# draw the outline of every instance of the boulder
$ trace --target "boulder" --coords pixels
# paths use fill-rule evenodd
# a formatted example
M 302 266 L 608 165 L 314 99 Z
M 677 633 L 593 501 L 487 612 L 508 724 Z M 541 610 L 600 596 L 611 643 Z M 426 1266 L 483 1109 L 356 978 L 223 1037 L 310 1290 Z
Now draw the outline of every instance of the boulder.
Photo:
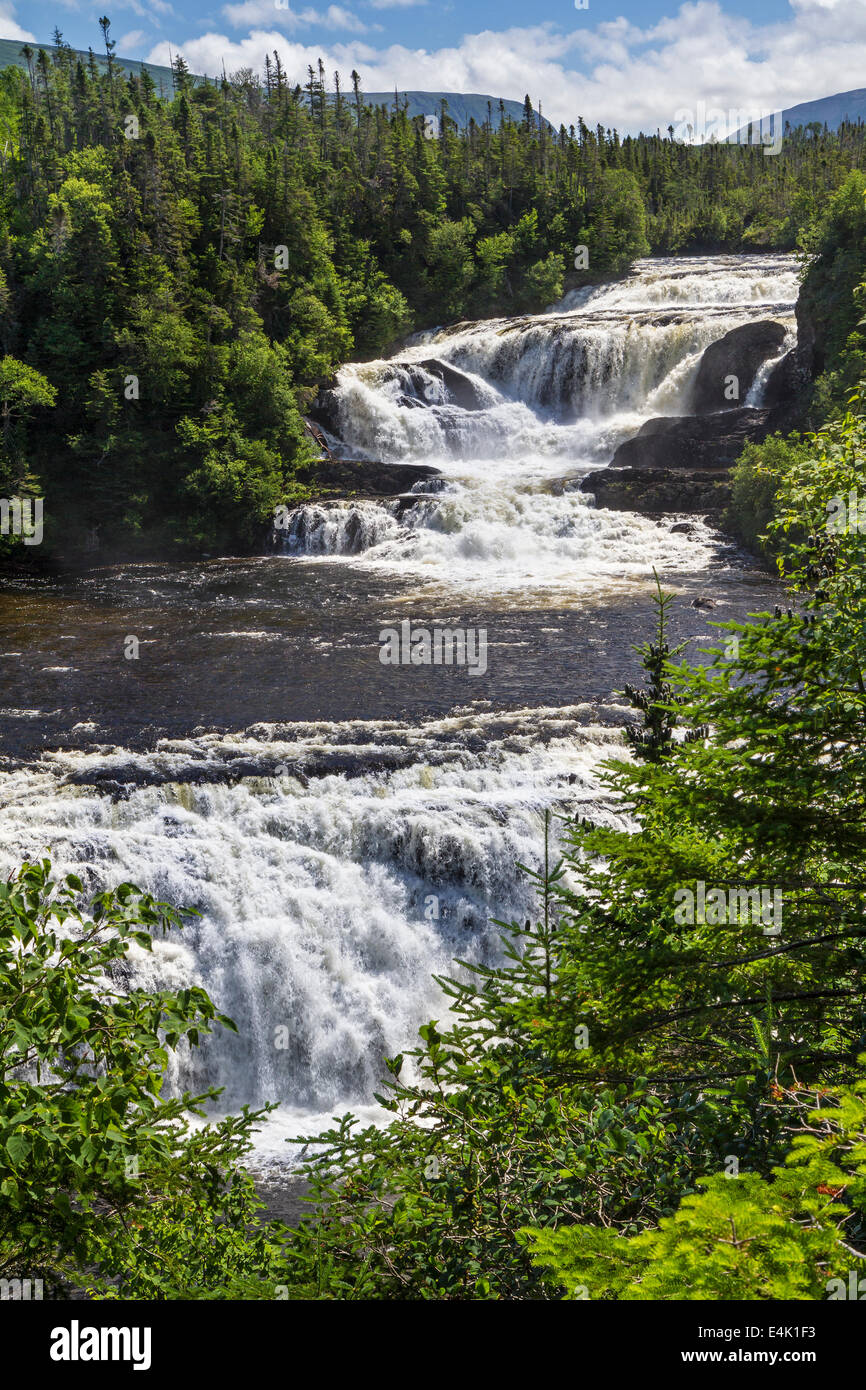
M 487 401 L 479 391 L 476 382 L 466 373 L 450 364 L 432 357 L 407 366 L 407 371 L 418 367 L 422 368 L 442 382 L 452 403 L 466 410 L 478 410 L 486 408 Z
M 608 468 L 588 474 L 581 483 L 581 491 L 592 494 L 598 507 L 613 510 L 632 511 L 647 515 L 658 515 L 682 513 L 719 513 L 730 502 L 730 488 L 726 472 L 714 473 L 707 471 L 691 472 L 644 468 Z
M 770 373 L 764 393 L 763 406 L 774 412 L 773 430 L 787 433 L 802 427 L 805 413 L 811 394 L 814 351 L 811 340 L 813 336 L 810 330 L 806 330 L 803 337 L 793 349 L 786 354 Z
M 735 462 L 747 442 L 761 440 L 778 425 L 775 411 L 741 408 L 711 415 L 676 417 L 658 417 L 648 420 L 633 438 L 625 441 L 617 448 L 610 465 L 611 469 L 727 469 Z
M 440 476 L 440 471 L 431 465 L 410 463 L 388 464 L 376 461 L 331 458 L 314 463 L 312 485 L 317 495 L 334 496 L 389 497 L 407 493 L 419 482 Z
M 786 334 L 785 326 L 775 321 L 762 320 L 755 323 L 744 324 L 730 331 L 707 348 L 703 354 L 691 393 L 690 402 L 691 412 L 700 415 L 726 410 L 735 410 L 744 402 L 762 364 L 779 352 Z M 735 375 L 738 383 L 738 399 L 726 399 L 726 380 Z

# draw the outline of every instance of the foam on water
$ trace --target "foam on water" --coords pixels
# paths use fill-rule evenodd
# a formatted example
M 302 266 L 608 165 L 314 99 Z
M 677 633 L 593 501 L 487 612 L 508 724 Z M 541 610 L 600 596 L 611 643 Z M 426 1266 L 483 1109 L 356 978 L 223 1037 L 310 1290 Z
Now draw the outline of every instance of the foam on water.
M 202 918 L 148 952 L 134 951 L 136 977 L 145 986 L 170 989 L 203 983 L 220 1006 L 240 1023 L 240 1036 L 219 1031 L 200 1052 L 181 1051 L 172 1064 L 172 1088 L 222 1085 L 227 1110 L 276 1099 L 288 1108 L 268 1129 L 262 1153 L 271 1152 L 285 1132 L 320 1126 L 339 1109 L 367 1107 L 383 1076 L 382 1058 L 411 1044 L 422 1021 L 443 1015 L 443 1000 L 431 975 L 451 972 L 454 956 L 490 962 L 498 955 L 498 932 L 490 918 L 523 919 L 532 911 L 532 893 L 515 864 L 539 862 L 544 808 L 594 808 L 594 815 L 614 821 L 618 815 L 597 787 L 597 763 L 617 746 L 616 730 L 579 726 L 583 710 L 467 714 L 424 724 L 268 726 L 230 739 L 214 737 L 163 744 L 153 753 L 56 753 L 43 769 L 7 773 L 0 819 L 0 872 L 51 847 L 56 869 L 77 871 L 92 889 L 127 879 L 174 903 L 196 908 Z M 367 770 L 356 776 L 326 775 L 303 782 L 288 774 L 206 786 L 170 781 L 193 756 L 217 762 L 228 754 L 291 759 L 325 750 L 349 752 Z M 166 780 L 113 802 L 93 787 L 68 785 L 69 775 L 95 774 L 119 763 L 159 771 Z M 412 765 L 390 768 L 387 752 L 411 746 Z
M 575 599 L 650 574 L 663 558 L 669 569 L 707 564 L 711 546 L 679 541 L 642 517 L 599 510 L 576 488 L 587 471 L 607 465 L 617 447 L 652 416 L 688 414 L 690 394 L 704 349 L 735 327 L 767 317 L 783 323 L 788 334 L 781 355 L 762 369 L 744 404 L 759 405 L 771 369 L 795 343 L 796 261 L 790 256 L 682 258 L 640 262 L 633 274 L 611 285 L 576 291 L 545 315 L 470 323 L 420 336 L 394 359 L 348 365 L 340 371 L 334 396 L 339 450 L 344 456 L 432 463 L 443 476 L 413 490 L 433 494 L 413 506 L 360 503 L 300 508 L 292 517 L 284 545 L 291 556 L 352 558 L 352 564 L 414 573 L 430 588 L 512 593 L 535 590 Z

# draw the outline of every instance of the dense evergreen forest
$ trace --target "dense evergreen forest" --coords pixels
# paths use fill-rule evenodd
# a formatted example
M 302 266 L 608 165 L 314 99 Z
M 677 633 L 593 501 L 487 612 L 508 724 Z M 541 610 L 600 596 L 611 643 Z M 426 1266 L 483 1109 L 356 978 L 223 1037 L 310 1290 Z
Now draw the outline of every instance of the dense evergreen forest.
M 776 157 L 750 146 L 677 144 L 672 131 L 634 138 L 583 123 L 555 132 L 538 122 L 527 100 L 525 119 L 457 129 L 443 106 L 437 139 L 402 111 L 365 105 L 360 78 L 312 70 L 295 86 L 276 55 L 261 75 L 245 70 L 215 83 L 194 86 L 178 58 L 173 101 L 160 100 L 147 73 L 129 78 L 113 64 L 109 25 L 103 21 L 108 67 L 82 63 L 57 33 L 52 51 L 24 49 L 28 68 L 0 72 L 0 395 L 3 417 L 0 494 L 45 496 L 45 540 L 40 556 L 94 549 L 104 556 L 257 547 L 275 505 L 307 495 L 315 453 L 301 416 L 320 386 L 345 359 L 380 355 L 411 330 L 465 317 L 540 311 L 582 279 L 612 275 L 647 253 L 793 248 L 849 172 L 864 163 L 864 127 L 792 132 Z M 573 270 L 577 245 L 588 250 L 588 270 Z

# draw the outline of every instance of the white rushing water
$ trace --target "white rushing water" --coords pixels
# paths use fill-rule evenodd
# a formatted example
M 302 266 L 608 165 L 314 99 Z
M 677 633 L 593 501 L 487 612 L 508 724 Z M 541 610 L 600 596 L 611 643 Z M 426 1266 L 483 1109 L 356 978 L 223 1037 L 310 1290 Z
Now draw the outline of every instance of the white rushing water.
M 233 736 L 202 734 L 139 754 L 106 746 L 95 752 L 54 752 L 1 778 L 0 870 L 49 851 L 60 870 L 76 869 L 93 889 L 128 880 L 202 916 L 135 964 L 142 981 L 162 988 L 201 983 L 241 1027 L 238 1038 L 221 1032 L 196 1055 L 180 1054 L 169 1078 L 173 1087 L 225 1086 L 225 1109 L 277 1100 L 281 1113 L 262 1138 L 260 1158 L 287 1158 L 284 1134 L 314 1130 L 345 1108 L 370 1117 L 385 1055 L 413 1046 L 419 1024 L 444 1011 L 432 974 L 451 973 L 453 956 L 481 962 L 496 958 L 499 933 L 490 918 L 523 920 L 532 912 L 532 894 L 516 865 L 540 863 L 545 809 L 618 822 L 618 813 L 598 787 L 599 760 L 623 749 L 616 729 L 624 711 L 610 703 L 601 728 L 597 710 L 532 708 L 534 691 L 523 691 L 524 708 L 500 714 L 479 706 L 417 723 L 365 720 L 362 708 L 355 723 L 260 725 Z M 339 375 L 337 410 L 344 455 L 434 463 L 444 475 L 410 508 L 366 502 L 299 509 L 278 566 L 331 564 L 400 576 L 394 602 L 431 590 L 492 596 L 503 608 L 597 605 L 632 583 L 645 589 L 655 564 L 673 577 L 709 563 L 712 536 L 698 525 L 690 537 L 638 516 L 597 510 L 573 485 L 652 415 L 684 413 L 702 350 L 730 329 L 753 319 L 775 318 L 792 331 L 797 274 L 791 257 L 648 261 L 622 282 L 573 295 L 545 315 L 461 326 L 425 335 L 392 361 L 346 366 Z M 219 775 L 239 756 L 270 763 L 276 775 Z M 264 637 L 227 610 L 224 636 Z M 114 800 L 97 786 L 99 773 L 129 784 L 127 795 Z M 297 771 L 324 755 L 335 760 L 309 777 Z M 133 786 L 130 764 L 151 784 Z M 214 775 L 193 779 L 190 765 Z
M 515 870 L 518 861 L 538 866 L 545 810 L 587 809 L 612 823 L 617 817 L 595 785 L 594 768 L 617 744 L 612 729 L 585 727 L 587 711 L 578 708 L 461 715 L 420 724 L 263 726 L 243 736 L 163 743 L 156 753 L 56 753 L 41 768 L 6 774 L 0 820 L 0 872 L 50 848 L 57 871 L 78 871 L 89 888 L 128 880 L 174 903 L 196 908 L 203 917 L 169 940 L 157 940 L 152 956 L 135 948 L 138 978 L 149 987 L 180 988 L 201 982 L 241 1027 L 239 1037 L 220 1031 L 199 1054 L 182 1053 L 170 1073 L 174 1088 L 223 1084 L 226 1109 L 277 1099 L 284 1108 L 263 1137 L 261 1155 L 287 1159 L 283 1136 L 322 1127 L 331 1114 L 350 1108 L 367 1117 L 382 1074 L 381 1059 L 411 1044 L 421 1023 L 444 1012 L 432 973 L 453 973 L 453 957 L 489 961 L 498 953 L 499 933 L 489 919 L 524 920 L 532 911 L 532 892 Z M 175 781 L 194 755 L 216 765 L 223 756 L 262 754 L 288 762 L 323 751 L 345 751 L 367 769 L 357 776 L 327 775 L 303 783 L 289 774 L 198 787 Z M 132 762 L 167 779 L 116 802 L 92 788 L 65 784 L 66 776 Z M 412 751 L 412 765 L 391 769 L 389 753 Z
M 795 343 L 796 263 L 791 256 L 711 257 L 640 262 L 632 275 L 613 284 L 574 292 L 546 315 L 459 325 L 424 335 L 392 360 L 347 365 L 340 371 L 335 396 L 334 447 L 342 456 L 434 464 L 444 476 L 414 489 L 432 495 L 411 507 L 362 502 L 300 508 L 292 519 L 285 546 L 292 555 L 343 557 L 372 570 L 411 572 L 429 589 L 525 594 L 530 589 L 572 602 L 647 577 L 657 565 L 694 567 L 709 558 L 710 549 L 680 540 L 640 516 L 593 508 L 591 499 L 577 490 L 583 475 L 608 463 L 617 447 L 652 416 L 689 414 L 691 389 L 706 346 L 745 323 L 771 318 L 786 326 L 785 352 Z M 770 371 L 767 366 L 742 404 L 758 405 Z

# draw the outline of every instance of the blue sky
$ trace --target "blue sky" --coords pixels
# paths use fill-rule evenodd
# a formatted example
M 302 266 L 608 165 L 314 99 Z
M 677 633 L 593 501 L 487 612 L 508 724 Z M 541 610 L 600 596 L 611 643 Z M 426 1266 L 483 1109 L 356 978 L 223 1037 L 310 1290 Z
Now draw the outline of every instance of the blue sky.
M 108 12 L 120 55 L 167 63 L 169 51 L 182 51 L 194 72 L 260 68 L 265 54 L 277 48 L 292 77 L 303 81 L 307 64 L 322 57 L 329 72 L 359 70 L 367 90 L 402 88 L 475 92 L 520 99 L 527 91 L 551 119 L 569 124 L 581 115 L 592 124 L 616 125 L 623 132 L 691 121 L 697 130 L 717 124 L 723 112 L 732 126 L 758 115 L 866 83 L 866 0 L 617 0 L 546 0 L 469 0 L 344 0 L 338 4 L 323 0 L 119 0 L 0 0 L 0 37 L 48 41 L 56 24 L 74 47 L 100 46 L 99 15 Z

